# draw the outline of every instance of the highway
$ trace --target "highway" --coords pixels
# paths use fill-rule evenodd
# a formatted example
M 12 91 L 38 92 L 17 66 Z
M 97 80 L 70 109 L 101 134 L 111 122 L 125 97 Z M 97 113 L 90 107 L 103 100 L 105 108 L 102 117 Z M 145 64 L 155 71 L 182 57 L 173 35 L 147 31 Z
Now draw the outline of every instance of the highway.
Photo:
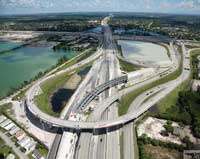
M 131 121 L 131 123 L 124 126 L 123 129 L 123 154 L 124 159 L 134 159 L 135 157 L 135 150 L 134 135 L 133 124 Z
M 114 126 L 128 122 L 131 118 L 127 118 L 127 116 L 124 117 L 124 120 L 121 119 L 121 117 L 116 119 L 120 119 L 115 121 L 112 125 L 109 121 L 113 121 L 112 120 L 106 121 L 101 121 L 89 122 L 81 121 L 77 122 L 66 120 L 56 118 L 48 116 L 47 114 L 40 112 L 40 110 L 33 111 L 37 112 L 36 115 L 37 116 L 39 111 L 41 114 L 38 116 L 48 123 L 50 122 L 51 123 L 55 126 L 61 127 L 65 127 L 79 129 L 92 129 L 97 128 L 95 129 L 110 127 Z M 136 85 L 134 86 L 123 90 L 114 95 L 113 95 L 105 100 L 104 102 L 106 101 L 105 105 L 106 105 L 105 109 L 106 108 L 115 101 L 125 94 L 137 88 L 139 88 L 148 83 L 155 80 L 155 79 L 152 78 L 152 79 Z M 180 79 L 183 79 L 184 75 L 182 78 L 182 76 L 178 79 L 180 80 L 174 80 L 171 85 L 175 86 L 181 83 Z M 31 107 L 30 109 L 34 108 L 38 109 L 37 106 L 33 106 L 35 107 Z M 136 117 L 133 117 L 133 115 L 131 115 L 132 119 L 137 118 L 137 114 Z M 161 78 L 157 76 L 156 79 L 157 79 Z M 187 72 L 187 70 L 182 71 L 185 72 Z M 35 104 L 33 103 L 32 103 L 31 106 Z M 188 67 L 188 68 L 190 67 L 186 66 L 184 67 Z M 37 88 L 36 88 L 37 90 L 39 89 Z M 102 106 L 103 108 L 103 105 Z
M 94 132 L 93 134 L 86 132 L 81 132 L 80 137 L 76 133 L 68 132 L 64 132 L 63 135 L 57 138 L 54 143 L 60 143 L 59 150 L 53 149 L 51 153 L 57 153 L 57 158 L 62 158 L 68 156 L 72 157 L 75 152 L 75 158 L 96 158 L 102 159 L 107 158 L 111 159 L 113 158 L 118 159 L 120 156 L 119 129 L 112 129 L 115 127 L 119 127 L 127 123 L 136 119 L 149 109 L 153 105 L 166 96 L 176 87 L 189 78 L 190 70 L 189 52 L 185 48 L 184 43 L 181 44 L 183 52 L 183 70 L 181 75 L 176 79 L 155 87 L 143 93 L 136 98 L 131 105 L 128 113 L 122 116 L 118 117 L 118 105 L 117 101 L 124 95 L 137 89 L 141 88 L 146 85 L 161 78 L 161 73 L 165 72 L 162 76 L 167 76 L 168 74 L 177 70 L 179 62 L 179 58 L 171 42 L 169 47 L 172 64 L 167 70 L 158 70 L 151 79 L 142 80 L 132 86 L 118 91 L 117 86 L 127 82 L 128 80 L 127 76 L 121 76 L 120 72 L 119 63 L 116 56 L 117 54 L 116 46 L 112 43 L 112 33 L 107 24 L 108 18 L 105 18 L 102 22 L 104 33 L 104 46 L 97 51 L 94 55 L 64 70 L 50 74 L 39 80 L 30 88 L 26 94 L 26 104 L 28 111 L 29 111 L 42 121 L 52 126 L 60 128 L 70 128 L 77 131 L 84 130 L 90 130 Z M 51 78 L 66 72 L 70 72 L 79 67 L 80 67 L 93 60 L 96 60 L 88 74 L 84 80 L 76 91 L 63 111 L 60 118 L 53 117 L 41 112 L 34 102 L 34 96 L 35 96 L 41 93 L 40 84 Z M 130 123 L 122 128 L 124 133 L 124 145 L 125 149 L 124 154 L 124 158 L 129 159 L 134 156 L 133 125 L 134 124 Z M 98 99 L 95 105 L 94 110 L 87 120 L 83 116 L 84 112 L 89 106 L 94 105 L 96 96 Z M 104 134 L 96 134 L 94 130 L 106 129 L 108 131 Z M 70 118 L 72 113 L 80 116 L 74 118 Z M 152 97 L 145 102 L 144 102 L 148 97 Z M 67 153 L 62 153 L 67 149 Z M 76 147 L 77 140 L 78 143 Z
M 62 129 L 63 133 L 57 135 L 50 151 L 48 158 L 52 159 L 56 158 L 61 159 L 73 159 L 120 159 L 120 133 L 123 132 L 123 144 L 124 150 L 123 155 L 124 159 L 130 159 L 135 158 L 134 124 L 133 121 L 138 118 L 161 99 L 165 97 L 178 86 L 188 79 L 190 75 L 190 65 L 189 56 L 190 52 L 197 49 L 186 50 L 185 45 L 189 44 L 189 42 L 179 41 L 183 52 L 183 69 L 181 75 L 176 79 L 157 86 L 140 94 L 131 104 L 126 115 L 118 117 L 118 103 L 121 97 L 144 86 L 160 79 L 177 70 L 180 63 L 180 57 L 174 47 L 174 41 L 170 42 L 170 46 L 166 45 L 169 50 L 171 62 L 168 66 L 162 68 L 158 66 L 145 63 L 135 62 L 144 67 L 153 69 L 156 72 L 142 80 L 142 77 L 131 85 L 126 85 L 129 81 L 130 83 L 129 74 L 123 75 L 122 76 L 119 64 L 117 49 L 113 40 L 112 33 L 108 24 L 110 17 L 107 17 L 103 19 L 101 24 L 104 32 L 103 36 L 90 33 L 74 33 L 74 35 L 82 35 L 80 34 L 96 36 L 103 38 L 103 46 L 99 48 L 93 55 L 83 60 L 64 70 L 58 71 L 64 64 L 53 70 L 40 79 L 34 82 L 26 94 L 26 101 L 25 101 L 27 110 L 40 120 L 48 125 Z M 94 62 L 89 72 L 86 76 L 70 99 L 66 106 L 62 112 L 60 118 L 50 116 L 40 110 L 34 101 L 34 97 L 41 93 L 40 85 L 50 79 L 67 72 L 70 73 L 76 69 L 79 68 L 92 61 Z M 9 102 L 12 98 L 8 98 L 0 101 L 0 105 Z M 73 34 L 69 33 L 45 32 L 45 34 Z M 91 114 L 85 116 L 85 113 L 89 108 L 93 108 Z M 122 89 L 120 85 L 125 85 L 126 87 Z M 38 35 L 44 32 L 36 32 Z M 104 133 L 99 133 L 104 130 Z
M 106 158 L 108 145 L 107 141 L 109 141 L 110 137 L 109 137 L 105 134 L 100 135 L 84 133 L 81 133 L 80 141 L 79 143 L 78 150 L 79 150 L 76 154 L 76 158 L 99 158 L 103 159 Z M 104 60 L 102 64 L 101 69 L 98 75 L 99 79 L 99 84 L 104 83 L 110 79 L 111 82 L 114 77 L 113 74 L 115 69 L 119 68 L 119 66 L 115 67 L 118 63 L 113 60 L 117 60 L 113 58 L 114 54 L 113 56 L 112 41 L 111 32 L 107 25 L 107 22 L 102 21 L 103 28 L 104 32 L 104 47 L 103 60 Z M 99 95 L 99 101 L 103 100 L 110 95 L 110 91 L 111 89 L 108 90 Z M 109 116 L 108 111 L 109 110 L 105 110 L 100 116 L 99 120 L 107 120 Z M 127 77 L 123 79 L 127 82 Z M 91 121 L 94 119 L 90 118 L 88 119 Z M 107 21 L 106 17 L 104 20 Z M 97 88 L 101 86 L 101 85 L 97 87 Z M 108 85 L 110 85 L 109 82 Z

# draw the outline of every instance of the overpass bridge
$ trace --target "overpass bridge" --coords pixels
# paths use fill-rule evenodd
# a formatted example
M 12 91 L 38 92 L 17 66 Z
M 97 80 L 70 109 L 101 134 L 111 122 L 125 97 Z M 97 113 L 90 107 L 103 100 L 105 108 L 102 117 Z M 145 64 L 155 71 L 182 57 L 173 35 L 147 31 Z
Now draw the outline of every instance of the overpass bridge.
M 40 86 L 36 85 L 31 88 L 27 94 L 25 102 L 25 109 L 28 117 L 31 113 L 32 118 L 33 116 L 35 121 L 35 119 L 38 119 L 42 125 L 42 123 L 49 126 L 49 127 L 69 129 L 79 129 L 86 130 L 90 129 L 92 130 L 97 128 L 98 130 L 98 125 L 100 124 L 102 129 L 103 128 L 105 128 L 101 126 L 103 125 L 97 122 L 93 122 L 75 121 L 71 121 L 59 118 L 54 117 L 47 114 L 41 111 L 38 107 L 34 102 L 34 93 L 38 88 Z M 75 105 L 78 110 L 81 111 L 94 99 L 101 93 L 107 89 L 124 83 L 127 83 L 128 79 L 128 76 L 126 75 L 119 77 L 104 83 L 105 84 L 102 84 L 97 87 L 89 93 L 79 102 Z M 104 123 L 105 127 L 107 127 Z
M 85 107 L 93 100 L 101 93 L 107 89 L 108 89 L 115 86 L 125 83 L 127 83 L 128 79 L 128 76 L 126 75 L 124 76 L 122 76 L 118 78 L 113 79 L 98 86 L 90 92 L 86 94 L 80 102 L 78 102 L 78 103 L 75 107 L 74 106 L 75 110 L 79 110 L 80 111 L 84 110 Z

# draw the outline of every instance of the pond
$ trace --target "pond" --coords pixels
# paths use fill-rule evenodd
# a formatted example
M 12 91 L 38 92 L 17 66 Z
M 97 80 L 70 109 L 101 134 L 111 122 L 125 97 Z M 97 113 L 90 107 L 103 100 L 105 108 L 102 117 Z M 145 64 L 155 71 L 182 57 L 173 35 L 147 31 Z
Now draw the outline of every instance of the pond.
M 65 105 L 67 101 L 68 101 L 75 91 L 75 90 L 63 88 L 60 89 L 56 92 L 55 92 L 51 98 L 52 111 L 53 110 L 55 112 L 60 113 Z
M 124 57 L 130 60 L 136 61 L 140 61 L 145 62 L 157 64 L 162 65 L 171 63 L 167 53 L 167 49 L 161 45 L 148 42 L 137 41 L 123 40 L 118 40 L 118 44 L 121 46 L 122 52 Z
M 67 58 L 71 58 L 77 55 L 78 53 L 79 52 L 68 50 L 61 50 L 57 52 L 53 51 L 52 47 L 46 46 L 26 46 L 19 49 L 10 52 L 5 54 L 0 55 L 0 97 L 5 96 L 11 88 L 18 88 L 24 81 L 28 81 L 32 78 L 33 78 L 40 72 L 42 72 L 50 68 L 57 63 L 58 59 L 62 57 L 62 56 L 66 56 Z M 12 45 L 17 45 L 16 43 L 9 41 L 6 42 L 6 47 L 4 42 L 0 41 L 0 48 L 11 48 L 14 46 Z

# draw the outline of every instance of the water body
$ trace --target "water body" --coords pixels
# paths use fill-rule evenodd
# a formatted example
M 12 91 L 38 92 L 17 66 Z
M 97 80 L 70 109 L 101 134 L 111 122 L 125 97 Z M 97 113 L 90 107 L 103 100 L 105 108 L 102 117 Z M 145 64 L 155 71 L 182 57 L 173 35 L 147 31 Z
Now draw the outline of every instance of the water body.
M 102 27 L 100 26 L 98 27 L 96 27 L 88 30 L 88 32 L 97 33 L 102 33 Z
M 160 45 L 148 42 L 136 41 L 122 40 L 118 40 L 118 44 L 121 46 L 123 55 L 126 58 L 130 60 L 137 61 L 141 61 L 146 62 L 163 65 L 166 65 L 170 63 L 170 60 L 167 54 L 167 49 L 164 47 Z
M 24 43 L 18 42 L 12 42 L 0 40 L 0 52 L 6 50 L 12 49 L 19 46 L 23 44 Z
M 92 66 L 88 66 L 82 70 L 79 72 L 78 71 L 78 76 L 79 74 L 82 78 L 83 77 L 90 71 L 91 67 Z
M 27 46 L 21 48 L 2 55 L 0 55 L 0 97 L 5 96 L 8 91 L 12 88 L 18 88 L 25 81 L 27 81 L 34 77 L 41 71 L 41 72 L 46 70 L 56 64 L 58 59 L 63 56 L 65 55 L 66 57 L 71 58 L 77 55 L 79 53 L 74 51 L 68 50 L 67 51 L 61 50 L 59 52 L 55 52 L 50 48 L 52 47 L 38 46 Z M 5 47 L 5 42 L 0 41 L 0 48 L 9 48 L 16 44 L 12 43 L 14 42 L 6 42 L 7 47 L 6 45 Z
M 71 97 L 75 91 L 76 89 L 61 88 L 59 89 L 55 92 L 53 94 L 51 98 L 51 100 L 52 110 L 57 113 L 60 113 L 66 104 L 67 102 Z M 82 70 L 79 72 L 78 73 L 79 77 L 80 75 L 82 79 L 90 70 L 91 68 L 91 66 L 87 66 L 89 67 L 86 67 Z
M 53 95 L 51 99 L 52 110 L 55 112 L 56 112 L 60 113 L 65 105 L 66 103 L 73 94 L 75 91 L 75 90 L 63 88 L 59 89 L 57 92 L 56 91 Z

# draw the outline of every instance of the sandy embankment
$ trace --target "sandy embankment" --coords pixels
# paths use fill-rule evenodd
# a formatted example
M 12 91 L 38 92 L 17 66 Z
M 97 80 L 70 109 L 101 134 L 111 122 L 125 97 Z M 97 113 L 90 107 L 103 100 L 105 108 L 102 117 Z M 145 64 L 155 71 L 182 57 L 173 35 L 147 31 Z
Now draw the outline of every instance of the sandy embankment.
M 8 40 L 16 42 L 24 42 L 24 41 L 38 37 L 40 34 L 32 32 L 24 32 L 26 33 L 22 32 L 9 32 L 5 33 L 0 31 L 1 35 L 0 33 L 0 40 Z

